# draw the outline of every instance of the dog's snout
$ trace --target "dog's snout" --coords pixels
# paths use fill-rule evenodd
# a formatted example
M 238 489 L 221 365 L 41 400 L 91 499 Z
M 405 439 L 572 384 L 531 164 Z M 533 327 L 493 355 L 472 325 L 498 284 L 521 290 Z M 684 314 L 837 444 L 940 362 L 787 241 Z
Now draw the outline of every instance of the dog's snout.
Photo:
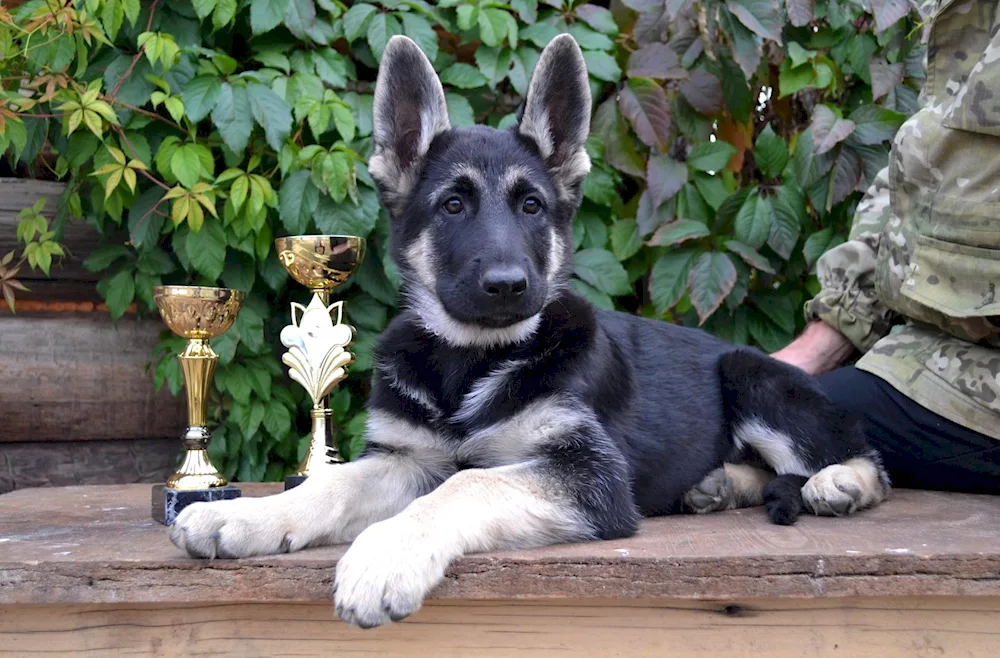
M 481 280 L 481 286 L 484 292 L 493 297 L 504 299 L 516 298 L 522 295 L 528 288 L 527 276 L 525 270 L 516 266 L 501 266 L 488 269 L 484 274 Z

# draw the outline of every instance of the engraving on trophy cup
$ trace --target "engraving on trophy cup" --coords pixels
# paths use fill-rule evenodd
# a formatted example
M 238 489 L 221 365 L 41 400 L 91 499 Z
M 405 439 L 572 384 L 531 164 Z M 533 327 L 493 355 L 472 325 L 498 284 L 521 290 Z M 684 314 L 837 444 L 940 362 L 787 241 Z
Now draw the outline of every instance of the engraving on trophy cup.
M 288 476 L 285 482 L 286 490 L 298 485 L 323 465 L 343 462 L 336 445 L 329 399 L 331 390 L 347 376 L 347 369 L 354 357 L 347 349 L 355 339 L 354 327 L 343 323 L 343 301 L 330 304 L 330 293 L 350 277 L 364 258 L 366 239 L 354 236 L 307 235 L 277 238 L 275 244 L 280 260 L 293 279 L 310 290 L 312 296 L 308 305 L 291 303 L 291 323 L 281 331 L 280 340 L 288 350 L 281 359 L 289 368 L 289 376 L 305 388 L 313 401 L 310 446 L 295 474 Z
M 155 287 L 154 300 L 168 329 L 188 340 L 184 351 L 177 356 L 183 373 L 187 398 L 188 427 L 182 438 L 185 453 L 182 465 L 164 484 L 154 486 L 152 494 L 152 517 L 169 526 L 183 508 L 195 502 L 238 498 L 241 492 L 238 488 L 230 484 L 212 463 L 207 451 L 210 435 L 207 425 L 207 396 L 219 357 L 209 343 L 209 339 L 219 336 L 231 328 L 243 303 L 244 293 L 235 290 L 209 287 L 172 285 Z

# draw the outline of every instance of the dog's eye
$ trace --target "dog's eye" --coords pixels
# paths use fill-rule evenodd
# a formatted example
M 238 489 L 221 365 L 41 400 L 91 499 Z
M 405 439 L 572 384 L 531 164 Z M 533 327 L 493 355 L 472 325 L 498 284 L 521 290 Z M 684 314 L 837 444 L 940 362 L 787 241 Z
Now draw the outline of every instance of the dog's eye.
M 533 197 L 529 197 L 524 201 L 522 209 L 525 213 L 530 214 L 537 214 L 541 209 L 541 204 L 538 199 Z
M 450 197 L 443 205 L 445 211 L 452 215 L 460 213 L 463 210 L 464 206 L 461 200 L 457 197 Z

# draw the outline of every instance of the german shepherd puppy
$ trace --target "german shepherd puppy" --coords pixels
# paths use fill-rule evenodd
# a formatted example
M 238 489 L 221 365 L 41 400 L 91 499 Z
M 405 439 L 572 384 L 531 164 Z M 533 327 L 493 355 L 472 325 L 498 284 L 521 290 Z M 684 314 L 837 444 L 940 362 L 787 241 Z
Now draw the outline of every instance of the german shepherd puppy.
M 804 506 L 816 514 L 845 515 L 880 502 L 889 490 L 888 478 L 856 422 L 838 411 L 807 375 L 756 350 L 732 346 L 701 331 L 621 313 L 599 311 L 567 289 L 572 260 L 572 225 L 590 163 L 584 147 L 592 112 L 587 69 L 579 47 L 570 35 L 556 37 L 541 54 L 515 127 L 451 129 L 442 85 L 420 47 L 405 37 L 393 37 L 384 52 L 374 98 L 374 151 L 368 166 L 391 218 L 391 248 L 403 279 L 403 310 L 385 331 L 377 348 L 365 452 L 356 462 L 329 467 L 292 490 L 271 497 L 196 504 L 184 509 L 169 533 L 173 542 L 194 557 L 228 558 L 296 551 L 310 546 L 354 542 L 337 566 L 334 593 L 338 616 L 364 629 L 396 621 L 416 612 L 454 559 L 469 552 L 627 537 L 636 531 L 639 518 L 683 511 L 702 512 L 765 504 L 774 523 L 792 524 Z

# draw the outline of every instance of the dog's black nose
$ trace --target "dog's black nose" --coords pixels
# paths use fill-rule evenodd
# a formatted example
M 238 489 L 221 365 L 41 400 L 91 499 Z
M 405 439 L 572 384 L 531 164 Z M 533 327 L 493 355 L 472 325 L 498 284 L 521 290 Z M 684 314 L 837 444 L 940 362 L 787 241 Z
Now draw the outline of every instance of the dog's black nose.
M 488 269 L 483 275 L 481 281 L 482 289 L 490 296 L 504 299 L 516 297 L 522 295 L 528 288 L 526 273 L 522 268 L 515 266 L 497 266 Z

